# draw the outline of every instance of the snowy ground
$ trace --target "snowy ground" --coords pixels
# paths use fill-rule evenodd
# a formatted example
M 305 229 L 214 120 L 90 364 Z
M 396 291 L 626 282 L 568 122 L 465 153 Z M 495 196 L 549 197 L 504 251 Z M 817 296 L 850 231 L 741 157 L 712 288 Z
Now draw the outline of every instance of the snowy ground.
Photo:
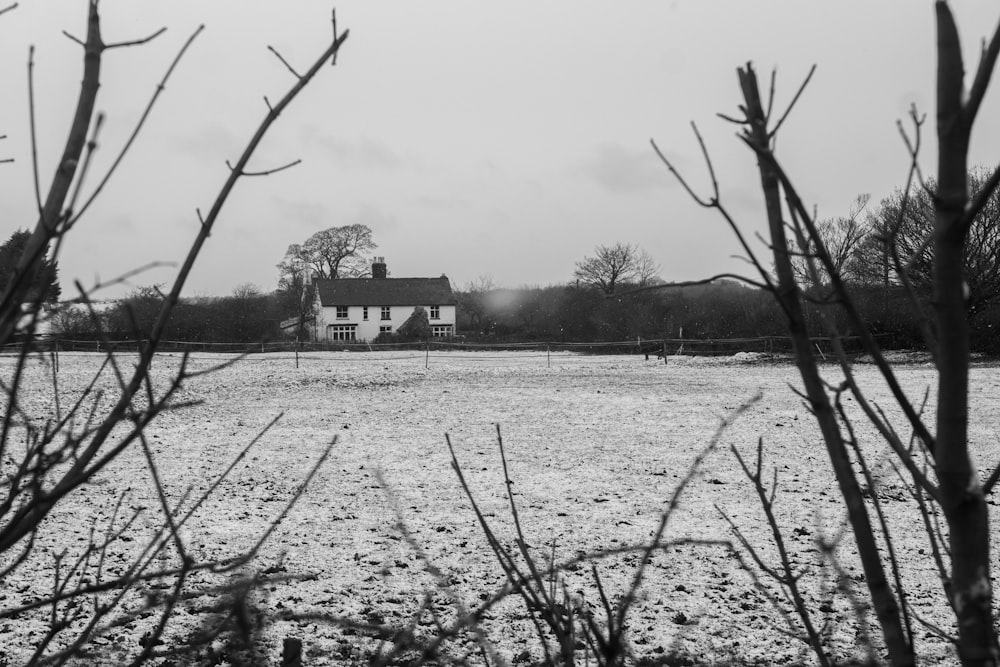
M 730 427 L 685 494 L 666 539 L 732 540 L 718 510 L 724 510 L 768 556 L 773 553 L 758 504 L 728 448 L 733 444 L 749 457 L 762 436 L 768 465 L 779 472 L 778 511 L 796 562 L 807 568 L 807 595 L 829 627 L 835 652 L 846 657 L 857 649 L 857 627 L 848 599 L 833 594 L 830 569 L 819 557 L 814 538 L 834 535 L 844 519 L 817 430 L 791 388 L 799 385 L 793 366 L 751 354 L 727 358 L 591 356 L 562 353 L 380 352 L 304 354 L 255 355 L 226 369 L 190 380 L 179 397 L 200 405 L 164 414 L 147 430 L 164 484 L 172 498 L 205 489 L 229 461 L 274 417 L 281 416 L 184 530 L 193 553 L 211 558 L 238 553 L 263 532 L 334 437 L 330 458 L 262 551 L 255 569 L 271 572 L 256 603 L 262 611 L 315 616 L 270 624 L 262 640 L 269 654 L 278 656 L 283 636 L 300 637 L 309 665 L 358 664 L 375 646 L 352 631 L 320 621 L 323 614 L 400 627 L 409 624 L 435 579 L 396 527 L 401 518 L 429 561 L 446 573 L 452 591 L 471 607 L 497 590 L 504 581 L 451 467 L 444 436 L 448 433 L 473 491 L 503 543 L 512 545 L 513 530 L 505 495 L 494 424 L 500 424 L 523 528 L 540 561 L 555 547 L 556 560 L 647 542 L 676 486 L 726 416 L 760 391 L 764 397 Z M 656 555 L 629 624 L 632 651 L 647 664 L 775 664 L 810 660 L 804 645 L 781 634 L 784 625 L 725 547 L 705 545 L 670 548 Z M 0 585 L 0 609 L 18 605 L 49 588 L 54 553 L 80 548 L 92 524 L 103 530 L 118 495 L 126 493 L 126 508 L 147 507 L 137 529 L 156 524 L 158 504 L 142 457 L 132 451 L 103 473 L 88 493 L 75 495 L 55 512 L 31 562 Z M 868 429 L 858 428 L 883 483 L 878 491 L 893 525 L 915 612 L 929 622 L 948 625 L 939 585 L 904 489 Z M 1000 395 L 1000 371 L 986 367 L 973 370 L 972 440 L 984 475 L 1000 457 L 995 406 Z M 512 599 L 491 612 L 483 627 L 501 655 L 515 662 L 541 656 L 523 605 Z M 0 623 L 7 664 L 21 664 L 44 628 L 43 619 L 27 615 Z M 609 596 L 620 595 L 629 585 L 638 557 L 628 553 L 594 560 Z M 59 385 L 68 396 L 94 372 L 99 356 L 60 354 Z M 150 619 L 142 619 L 108 634 L 109 665 L 134 652 Z M 48 368 L 34 361 L 25 404 L 39 414 L 51 408 Z M 927 363 L 910 360 L 898 372 L 909 395 L 921 399 L 933 375 Z M 947 643 L 918 627 L 919 649 L 929 664 L 948 661 Z M 588 567 L 564 573 L 569 592 L 593 601 L 597 596 Z M 892 402 L 870 364 L 857 365 L 860 381 L 889 414 Z M 848 539 L 836 555 L 850 578 L 860 576 Z M 158 376 L 167 377 L 180 358 L 163 354 L 153 366 Z M 171 627 L 168 639 L 192 632 L 183 614 Z M 439 590 L 432 604 L 447 619 L 451 605 Z M 196 354 L 191 366 L 207 369 L 221 358 Z M 417 628 L 430 634 L 430 621 L 422 618 Z M 196 576 L 192 589 L 214 582 Z

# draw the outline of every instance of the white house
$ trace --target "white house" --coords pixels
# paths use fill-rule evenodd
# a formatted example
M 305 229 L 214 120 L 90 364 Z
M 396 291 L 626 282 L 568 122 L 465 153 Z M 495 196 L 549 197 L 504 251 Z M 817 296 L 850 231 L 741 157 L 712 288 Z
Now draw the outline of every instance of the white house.
M 387 268 L 383 258 L 377 257 L 372 266 L 372 278 L 344 278 L 315 281 L 316 306 L 315 337 L 316 341 L 371 341 L 381 333 L 393 333 L 408 320 L 418 305 L 427 312 L 433 337 L 450 337 L 455 334 L 456 302 L 448 278 L 443 275 L 439 278 L 387 278 Z

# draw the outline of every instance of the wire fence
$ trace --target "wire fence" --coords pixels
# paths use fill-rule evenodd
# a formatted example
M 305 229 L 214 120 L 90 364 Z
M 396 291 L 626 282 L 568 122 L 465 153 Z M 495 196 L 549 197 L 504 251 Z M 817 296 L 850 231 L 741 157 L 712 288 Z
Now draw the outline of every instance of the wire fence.
M 158 344 L 158 353 L 182 353 L 190 355 L 244 355 L 248 360 L 286 358 L 295 360 L 296 365 L 303 361 L 349 360 L 352 355 L 319 354 L 328 352 L 363 353 L 365 361 L 413 361 L 423 359 L 426 367 L 433 359 L 495 361 L 551 364 L 553 359 L 570 358 L 582 361 L 589 357 L 596 359 L 610 355 L 641 355 L 647 360 L 682 355 L 715 357 L 751 353 L 766 355 L 787 355 L 792 351 L 790 338 L 780 335 L 742 338 L 668 338 L 594 342 L 544 341 L 522 342 L 476 342 L 450 339 L 380 344 L 354 341 L 341 341 L 334 343 L 275 341 L 255 343 L 185 341 L 165 340 Z M 36 337 L 30 341 L 32 351 L 57 356 L 60 352 L 83 353 L 137 353 L 148 345 L 148 340 L 77 340 L 54 337 Z M 833 355 L 832 340 L 824 336 L 810 339 L 821 357 Z M 0 355 L 10 356 L 21 352 L 23 344 L 15 343 L 0 348 Z M 848 351 L 857 346 L 857 337 L 844 337 L 839 340 Z

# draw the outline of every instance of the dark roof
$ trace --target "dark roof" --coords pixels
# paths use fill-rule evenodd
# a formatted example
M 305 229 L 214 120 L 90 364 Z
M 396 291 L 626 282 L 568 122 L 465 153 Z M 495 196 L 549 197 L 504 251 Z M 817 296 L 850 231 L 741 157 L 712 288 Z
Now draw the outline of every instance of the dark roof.
M 447 277 L 436 278 L 352 278 L 325 280 L 316 280 L 321 306 L 364 306 L 455 305 L 456 301 Z

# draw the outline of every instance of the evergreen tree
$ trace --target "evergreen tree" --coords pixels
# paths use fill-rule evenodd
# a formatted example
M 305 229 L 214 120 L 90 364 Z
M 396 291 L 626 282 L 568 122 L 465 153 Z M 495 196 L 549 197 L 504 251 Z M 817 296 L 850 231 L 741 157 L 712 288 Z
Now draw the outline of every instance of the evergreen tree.
M 58 280 L 58 265 L 57 261 L 46 258 L 41 261 L 39 270 L 23 303 L 33 303 L 39 300 L 39 294 L 41 291 L 41 301 L 47 303 L 57 303 L 61 294 L 61 290 Z M 26 230 L 16 230 L 0 247 L 0 293 L 4 292 L 13 278 L 17 264 L 23 253 L 31 233 Z

